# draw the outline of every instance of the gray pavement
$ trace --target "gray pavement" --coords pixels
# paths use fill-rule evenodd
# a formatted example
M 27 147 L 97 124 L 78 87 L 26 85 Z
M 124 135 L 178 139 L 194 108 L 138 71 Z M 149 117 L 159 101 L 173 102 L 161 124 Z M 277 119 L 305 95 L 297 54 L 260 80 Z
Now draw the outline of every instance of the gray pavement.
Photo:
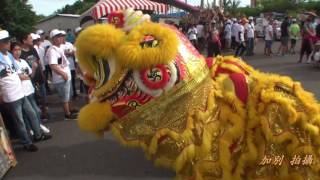
M 46 125 L 50 127 L 53 135 L 53 139 L 46 142 L 41 142 L 37 144 L 40 149 L 37 153 L 32 153 L 24 152 L 19 146 L 15 150 L 18 162 L 17 166 L 8 172 L 4 179 L 13 180 L 50 180 L 54 179 L 73 180 L 125 180 L 129 179 L 136 180 L 168 180 L 174 178 L 174 173 L 168 170 L 154 167 L 153 164 L 144 157 L 144 153 L 139 149 L 126 148 L 122 146 L 112 137 L 110 133 L 106 134 L 104 139 L 97 139 L 89 134 L 84 133 L 79 130 L 75 121 L 64 121 L 61 107 L 53 95 L 50 99 L 50 112 L 53 118 Z M 297 64 L 298 56 L 272 57 L 266 57 L 262 55 L 263 47 L 263 43 L 259 43 L 256 50 L 257 55 L 248 58 L 244 58 L 247 63 L 262 71 L 268 72 L 272 72 L 290 76 L 295 80 L 300 81 L 305 88 L 314 93 L 319 100 L 320 98 L 320 69 L 316 69 L 309 64 Z M 81 99 L 75 104 L 80 108 L 83 103 Z M 275 53 L 279 43 L 276 43 L 274 50 Z

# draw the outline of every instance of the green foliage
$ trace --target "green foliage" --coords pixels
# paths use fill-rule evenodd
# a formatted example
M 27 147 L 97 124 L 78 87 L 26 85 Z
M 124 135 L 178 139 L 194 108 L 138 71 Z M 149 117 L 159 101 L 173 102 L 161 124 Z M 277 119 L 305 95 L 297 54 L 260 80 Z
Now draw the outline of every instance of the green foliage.
M 223 0 L 223 2 L 222 2 L 224 6 L 226 11 L 232 15 L 234 16 L 238 16 L 240 12 L 239 11 L 238 9 L 241 2 L 240 0 Z
M 242 8 L 238 8 L 239 13 L 240 11 L 241 16 L 253 16 L 255 17 L 260 15 L 261 11 L 261 9 L 257 8 L 243 7 Z
M 70 5 L 67 5 L 61 9 L 56 11 L 55 13 L 62 14 L 81 14 L 87 10 L 91 7 L 96 3 L 96 0 L 87 0 L 81 1 L 79 0 L 74 3 L 75 4 Z
M 302 12 L 305 11 L 315 11 L 319 16 L 320 14 L 320 1 L 310 1 L 304 2 L 302 1 L 296 5 L 295 0 L 261 0 L 259 5 L 255 8 L 246 7 L 242 8 L 237 8 L 236 7 L 235 12 L 230 11 L 230 7 L 225 9 L 230 12 L 233 15 L 237 15 L 237 16 L 241 15 L 250 16 L 259 16 L 260 13 L 267 12 L 274 12 L 285 13 L 292 16 L 297 16 L 297 14 Z M 227 2 L 232 0 L 224 0 L 224 2 Z
M 24 2 L 20 0 L 1 0 L 0 22 L 0 28 L 8 30 L 11 35 L 12 36 L 16 36 L 27 33 L 31 32 L 33 29 L 33 27 L 37 20 L 37 16 L 36 16 L 35 12 L 32 11 L 32 7 Z

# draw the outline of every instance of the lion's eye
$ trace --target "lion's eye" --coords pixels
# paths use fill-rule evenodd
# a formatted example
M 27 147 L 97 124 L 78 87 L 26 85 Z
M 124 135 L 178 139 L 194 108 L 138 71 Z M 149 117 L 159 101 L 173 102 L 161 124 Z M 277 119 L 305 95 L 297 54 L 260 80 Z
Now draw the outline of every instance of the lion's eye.
M 143 39 L 141 43 L 140 41 L 140 46 L 143 48 L 153 48 L 158 46 L 159 45 L 159 41 L 156 39 L 151 35 L 145 35 Z

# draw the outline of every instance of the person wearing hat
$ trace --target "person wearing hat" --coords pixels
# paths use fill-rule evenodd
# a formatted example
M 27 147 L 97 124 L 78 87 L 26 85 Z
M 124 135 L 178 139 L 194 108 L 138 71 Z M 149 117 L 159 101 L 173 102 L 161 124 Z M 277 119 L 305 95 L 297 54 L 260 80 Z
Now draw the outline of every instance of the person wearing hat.
M 247 40 L 247 51 L 246 55 L 249 56 L 255 55 L 254 54 L 254 50 L 255 34 L 255 26 L 253 21 L 253 17 L 251 16 L 249 17 L 249 21 L 250 22 L 246 23 L 245 27 Z
M 233 18 L 233 24 L 231 26 L 231 32 L 232 38 L 231 36 L 232 41 L 231 44 L 231 48 L 234 49 L 237 47 L 236 43 L 236 39 L 238 27 L 239 26 L 238 22 L 236 18 Z
M 65 55 L 67 58 L 69 62 L 69 66 L 71 73 L 71 84 L 72 94 L 74 99 L 78 97 L 77 91 L 76 88 L 76 70 L 75 53 L 75 48 L 72 43 L 71 43 L 66 40 L 66 34 L 63 30 L 62 33 L 63 35 L 61 47 L 64 51 Z
M 42 46 L 41 48 L 41 36 L 37 34 L 33 34 L 33 33 L 31 34 L 33 41 L 34 47 L 36 50 L 38 54 L 40 60 L 41 68 L 42 71 L 45 71 L 44 58 L 45 54 L 45 50 Z
M 242 56 L 246 49 L 245 38 L 245 27 L 244 29 L 245 24 L 249 22 L 246 18 L 242 18 L 241 21 L 241 25 L 240 23 L 237 27 L 237 33 L 236 40 L 237 46 L 235 54 L 236 57 Z
M 300 26 L 298 24 L 296 19 L 292 19 L 292 23 L 289 28 L 289 33 L 291 41 L 291 45 L 290 48 L 289 53 L 294 54 L 295 54 L 295 51 L 296 43 L 300 36 Z
M 76 29 L 75 27 L 75 36 L 77 37 L 79 34 L 83 29 L 81 27 L 77 27 Z
M 273 35 L 273 30 L 272 23 L 273 25 L 273 20 L 271 18 L 268 20 L 268 24 L 265 29 L 265 45 L 264 52 L 266 56 L 270 56 L 272 52 Z
M 228 19 L 226 22 L 225 29 L 224 27 L 224 32 L 225 48 L 228 50 L 230 50 L 232 41 L 232 33 L 231 29 L 232 29 L 231 25 L 232 27 L 231 22 L 232 24 L 231 20 Z
M 69 63 L 63 49 L 61 48 L 62 42 L 63 44 L 64 33 L 57 29 L 55 29 L 50 32 L 50 37 L 52 41 L 52 45 L 48 50 L 47 54 L 48 60 L 49 65 L 52 70 L 52 82 L 58 92 L 60 98 L 62 103 L 63 103 L 63 108 L 65 115 L 65 120 L 74 120 L 77 118 L 76 114 L 72 113 L 70 107 L 70 101 L 71 71 L 70 73 Z
M 302 63 L 304 55 L 306 54 L 306 61 L 309 62 L 310 60 L 309 58 L 312 52 L 313 45 L 313 41 L 316 36 L 315 28 L 313 23 L 314 19 L 314 16 L 310 15 L 309 15 L 303 24 L 301 31 L 302 39 L 301 49 L 300 53 L 300 57 L 298 63 Z
M 23 115 L 27 116 L 31 127 L 34 134 L 34 141 L 40 141 L 49 139 L 52 137 L 49 135 L 45 135 L 41 130 L 39 121 L 37 120 L 37 116 L 32 107 L 29 101 L 25 96 L 24 92 L 22 88 L 22 83 L 18 73 L 19 67 L 11 53 L 9 53 L 10 47 L 10 37 L 8 31 L 4 30 L 0 30 L 0 87 L 1 96 L 0 97 L 0 101 L 5 103 L 14 123 L 16 127 L 17 133 L 23 145 L 25 150 L 33 152 L 38 150 L 37 146 L 33 144 L 32 140 L 27 131 L 25 123 L 26 122 Z
M 49 81 L 49 75 L 52 76 L 52 74 L 49 64 L 48 66 L 48 61 L 46 55 L 46 53 L 50 46 L 52 46 L 51 42 L 49 41 L 49 37 L 47 36 L 45 36 L 45 32 L 41 29 L 40 29 L 36 31 L 36 34 L 40 35 L 41 39 L 40 40 L 40 47 L 45 51 L 43 60 L 43 64 L 45 68 L 45 70 L 43 72 L 44 75 L 46 80 L 45 85 L 47 93 L 47 94 L 51 94 L 51 92 L 48 81 Z

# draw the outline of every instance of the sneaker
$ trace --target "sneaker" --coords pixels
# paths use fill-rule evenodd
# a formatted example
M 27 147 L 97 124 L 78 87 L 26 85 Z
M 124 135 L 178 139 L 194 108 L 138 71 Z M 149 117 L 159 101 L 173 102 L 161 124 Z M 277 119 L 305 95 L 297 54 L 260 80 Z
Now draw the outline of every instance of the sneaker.
M 65 115 L 65 120 L 77 120 L 77 115 L 72 113 L 69 115 Z
M 70 111 L 72 115 L 73 114 L 78 114 L 79 112 L 79 110 L 74 109 Z
M 41 138 L 34 138 L 34 140 L 35 142 L 44 141 L 48 140 L 52 138 L 52 136 L 48 134 L 44 134 L 44 133 L 39 137 Z
M 45 126 L 41 124 L 40 123 L 40 128 L 41 128 L 43 132 L 47 134 L 50 133 L 50 130 Z
M 28 144 L 30 145 L 24 145 L 24 149 L 29 152 L 34 152 L 38 151 L 38 147 L 33 144 Z

